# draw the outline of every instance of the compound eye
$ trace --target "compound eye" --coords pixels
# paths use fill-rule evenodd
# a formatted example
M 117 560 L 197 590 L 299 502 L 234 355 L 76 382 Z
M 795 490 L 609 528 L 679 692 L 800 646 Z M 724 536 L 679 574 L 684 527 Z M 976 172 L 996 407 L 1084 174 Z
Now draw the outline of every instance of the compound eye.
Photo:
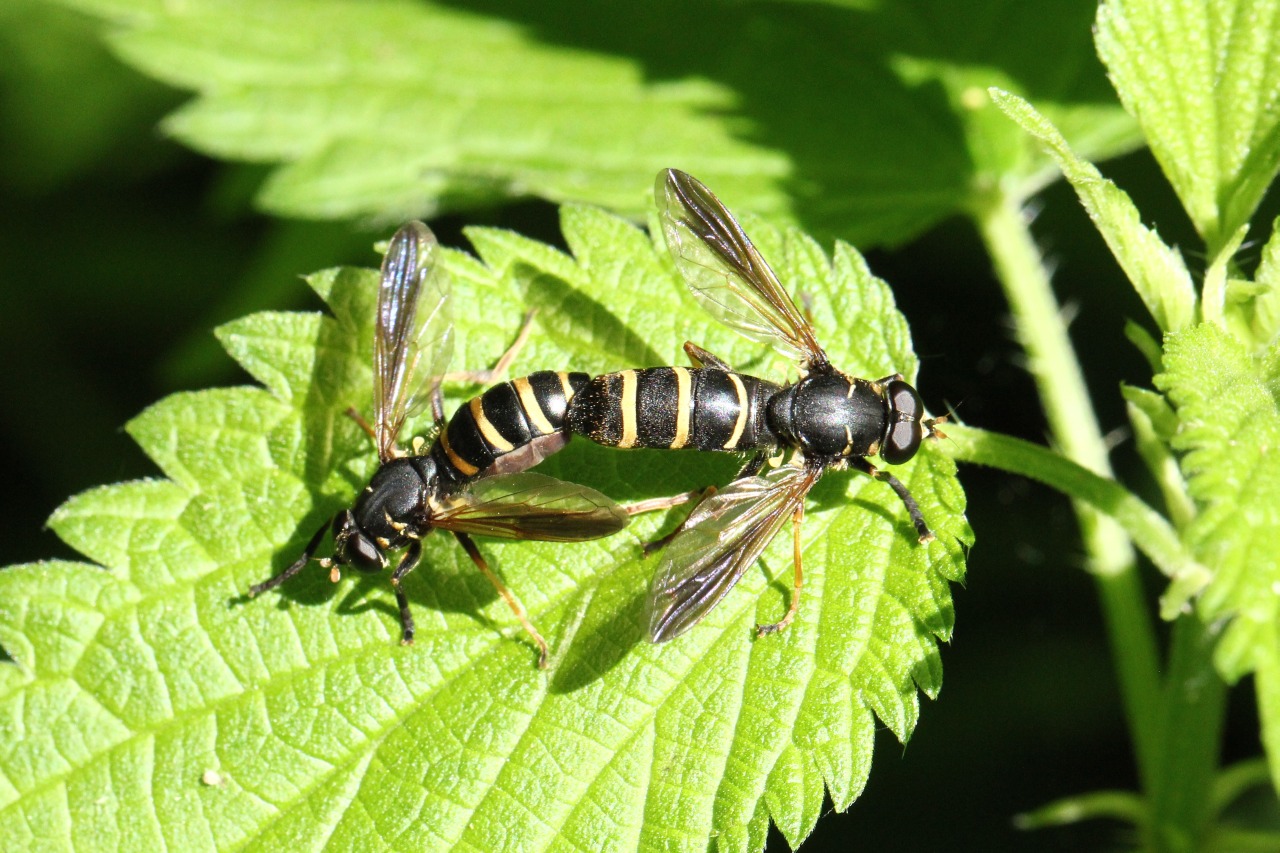
M 333 524 L 335 551 L 334 559 L 335 563 L 351 565 L 362 571 L 377 571 L 385 567 L 385 560 L 377 546 L 361 529 L 356 523 L 354 515 L 349 509 L 336 516 Z
M 894 380 L 888 386 L 887 393 L 892 412 L 895 416 L 893 420 L 919 420 L 922 414 L 923 406 L 918 394 L 912 386 L 901 380 Z
M 347 542 L 347 555 L 351 564 L 362 571 L 380 571 L 384 565 L 383 556 L 377 545 L 362 533 L 355 533 Z
M 923 438 L 921 425 L 919 420 L 905 420 L 892 423 L 890 427 L 880 455 L 885 462 L 891 464 L 902 464 L 911 459 L 918 450 Z
M 911 459 L 918 450 L 923 438 L 923 429 L 920 421 L 923 411 L 923 405 L 917 392 L 910 384 L 901 380 L 894 380 L 887 386 L 886 393 L 889 410 L 889 421 L 881 451 L 881 459 L 890 464 L 901 464 Z

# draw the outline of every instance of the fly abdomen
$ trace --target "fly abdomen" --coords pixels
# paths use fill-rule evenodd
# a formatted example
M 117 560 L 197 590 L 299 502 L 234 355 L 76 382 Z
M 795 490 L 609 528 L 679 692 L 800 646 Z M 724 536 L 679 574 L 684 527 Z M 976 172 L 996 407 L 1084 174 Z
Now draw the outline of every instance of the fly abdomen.
M 778 386 L 750 376 L 712 368 L 657 367 L 638 370 L 627 370 L 595 377 L 573 399 L 568 412 L 568 429 L 607 446 L 730 451 L 751 450 L 776 443 L 765 424 L 766 399 L 778 390 Z
M 748 375 L 715 369 L 705 368 L 690 372 L 696 373 L 694 400 L 694 442 L 690 445 L 702 450 L 729 451 L 749 451 L 776 444 L 777 439 L 768 429 L 766 423 L 767 400 L 780 390 L 779 386 Z
M 562 448 L 569 438 L 565 423 L 569 401 L 591 380 L 587 373 L 542 371 L 497 385 L 459 407 L 438 438 L 430 453 L 450 479 L 459 483 L 479 477 L 523 471 Z

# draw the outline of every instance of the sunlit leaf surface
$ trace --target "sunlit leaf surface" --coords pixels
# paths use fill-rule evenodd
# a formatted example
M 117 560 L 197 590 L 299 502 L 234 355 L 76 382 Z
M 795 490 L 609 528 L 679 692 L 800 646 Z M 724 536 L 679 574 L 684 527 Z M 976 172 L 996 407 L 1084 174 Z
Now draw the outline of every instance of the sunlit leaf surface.
M 807 581 L 800 618 L 785 634 L 755 640 L 751 628 L 784 612 L 791 573 L 783 540 L 694 631 L 658 648 L 644 642 L 641 615 L 651 562 L 640 559 L 639 543 L 675 520 L 643 516 L 622 536 L 575 545 L 480 542 L 554 648 L 549 672 L 535 669 L 535 653 L 501 601 L 449 538 L 428 537 L 423 567 L 406 581 L 419 628 L 416 646 L 403 648 L 386 577 L 346 577 L 335 587 L 317 566 L 270 596 L 241 602 L 246 587 L 287 565 L 326 516 L 348 503 L 374 467 L 374 449 L 343 409 L 370 406 L 373 271 L 347 269 L 311 277 L 332 314 L 259 314 L 224 326 L 218 334 L 228 350 L 263 385 L 169 396 L 136 418 L 128 427 L 165 477 L 95 489 L 67 501 L 51 522 L 60 535 L 98 565 L 57 563 L 12 567 L 0 573 L 0 642 L 16 660 L 0 669 L 0 849 L 308 849 L 651 850 L 760 849 L 771 817 L 798 844 L 822 813 L 824 789 L 844 809 L 866 784 L 877 725 L 909 738 L 918 718 L 918 693 L 937 694 L 942 672 L 938 645 L 953 629 L 949 583 L 961 579 L 969 530 L 953 465 L 930 445 L 897 474 L 912 489 L 939 540 L 921 547 L 898 499 L 883 484 L 849 474 L 828 474 L 811 495 L 805 526 Z M 474 232 L 483 261 L 449 254 L 458 297 L 459 365 L 485 365 L 505 346 L 529 303 L 544 308 L 517 370 L 570 366 L 591 370 L 673 360 L 687 337 L 745 367 L 783 378 L 785 366 L 705 319 L 644 232 L 591 208 L 566 208 L 562 220 L 573 258 L 505 231 Z M 837 364 L 864 377 L 916 372 L 907 329 L 886 288 L 847 245 L 831 261 L 809 238 L 746 221 L 785 282 L 811 295 L 816 326 Z M 689 453 L 621 452 L 577 441 L 544 468 L 626 500 L 667 494 L 731 477 L 734 460 Z

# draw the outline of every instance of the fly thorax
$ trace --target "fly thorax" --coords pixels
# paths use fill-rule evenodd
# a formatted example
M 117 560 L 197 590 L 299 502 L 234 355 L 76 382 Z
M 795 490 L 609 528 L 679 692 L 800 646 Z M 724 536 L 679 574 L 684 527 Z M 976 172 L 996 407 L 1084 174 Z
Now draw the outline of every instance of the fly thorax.
M 408 457 L 392 460 L 382 465 L 358 498 L 354 507 L 355 521 L 364 532 L 376 541 L 393 542 L 399 538 L 406 525 L 414 528 L 421 520 L 426 494 L 426 482 L 415 463 L 424 457 Z
M 887 410 L 882 395 L 872 383 L 832 373 L 811 375 L 771 399 L 769 410 L 771 424 L 779 434 L 801 448 L 809 458 L 828 457 L 866 456 L 874 454 L 885 431 Z

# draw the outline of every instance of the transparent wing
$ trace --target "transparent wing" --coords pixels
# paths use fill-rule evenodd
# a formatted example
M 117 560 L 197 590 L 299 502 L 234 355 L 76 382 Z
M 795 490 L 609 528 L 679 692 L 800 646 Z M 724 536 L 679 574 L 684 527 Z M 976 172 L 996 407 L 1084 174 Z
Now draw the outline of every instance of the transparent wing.
M 808 368 L 829 362 L 811 327 L 729 210 L 698 180 L 680 170 L 668 169 L 659 173 L 654 193 L 670 254 L 697 300 L 716 319 L 754 341 L 766 344 Z
M 457 532 L 505 538 L 550 541 L 579 541 L 603 537 L 621 531 L 629 521 L 627 513 L 612 500 L 593 489 L 535 473 L 520 473 L 477 480 L 458 493 L 434 504 L 431 522 L 433 526 Z
M 384 462 L 395 456 L 395 444 L 406 418 L 421 410 L 447 368 L 453 346 L 450 281 L 437 263 L 438 243 L 430 229 L 421 222 L 410 222 L 400 228 L 390 240 L 382 265 L 378 296 L 375 342 L 375 431 L 380 457 Z
M 700 503 L 686 520 L 685 527 L 664 550 L 647 598 L 647 615 L 651 642 L 660 643 L 682 634 L 699 621 L 726 595 L 803 502 L 822 471 L 818 466 L 785 466 L 759 476 L 743 477 Z

